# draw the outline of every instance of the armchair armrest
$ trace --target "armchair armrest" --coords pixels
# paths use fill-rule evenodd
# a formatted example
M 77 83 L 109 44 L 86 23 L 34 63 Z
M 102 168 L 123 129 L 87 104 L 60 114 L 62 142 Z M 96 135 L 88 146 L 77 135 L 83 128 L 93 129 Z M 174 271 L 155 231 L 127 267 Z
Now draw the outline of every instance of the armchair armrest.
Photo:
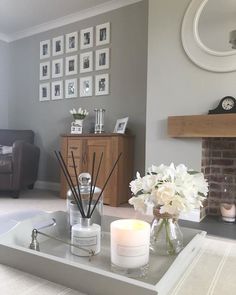
M 19 140 L 14 142 L 13 147 L 12 157 L 13 161 L 13 188 L 14 190 L 18 190 L 29 184 L 33 184 L 37 178 L 38 168 L 39 159 L 40 151 L 38 147 L 30 143 L 23 141 Z

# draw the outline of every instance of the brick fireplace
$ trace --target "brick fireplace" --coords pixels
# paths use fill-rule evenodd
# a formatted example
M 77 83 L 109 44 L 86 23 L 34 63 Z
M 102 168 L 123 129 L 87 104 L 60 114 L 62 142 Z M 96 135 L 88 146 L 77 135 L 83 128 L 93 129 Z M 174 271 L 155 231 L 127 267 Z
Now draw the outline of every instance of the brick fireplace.
M 193 115 L 189 116 L 172 116 L 168 117 L 168 135 L 173 138 L 202 138 L 202 170 L 209 183 L 208 214 L 213 215 L 220 215 L 220 211 L 219 207 L 221 202 L 230 203 L 236 202 L 236 126 L 236 113 L 230 114 Z M 227 193 L 222 193 L 223 189 L 227 189 Z M 227 181 L 224 180 L 227 173 L 228 177 Z
M 219 207 L 221 202 L 229 202 L 236 201 L 236 196 L 231 192 L 236 192 L 236 138 L 223 138 L 225 137 L 217 138 L 202 138 L 202 171 L 208 180 L 209 185 L 208 208 L 208 215 L 220 215 Z M 224 193 L 224 189 L 229 190 L 229 193 Z

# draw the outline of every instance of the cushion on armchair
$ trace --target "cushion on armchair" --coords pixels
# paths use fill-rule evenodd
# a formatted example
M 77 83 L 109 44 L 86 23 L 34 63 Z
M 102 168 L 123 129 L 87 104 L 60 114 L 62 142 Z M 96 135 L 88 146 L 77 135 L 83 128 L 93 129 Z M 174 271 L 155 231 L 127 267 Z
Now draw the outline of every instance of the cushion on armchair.
M 0 155 L 0 174 L 11 173 L 12 173 L 13 169 L 12 157 L 11 153 L 9 156 L 9 154 L 7 155 Z
M 8 154 L 12 154 L 13 148 L 12 146 L 4 146 L 0 145 L 0 155 L 3 154 L 3 155 Z

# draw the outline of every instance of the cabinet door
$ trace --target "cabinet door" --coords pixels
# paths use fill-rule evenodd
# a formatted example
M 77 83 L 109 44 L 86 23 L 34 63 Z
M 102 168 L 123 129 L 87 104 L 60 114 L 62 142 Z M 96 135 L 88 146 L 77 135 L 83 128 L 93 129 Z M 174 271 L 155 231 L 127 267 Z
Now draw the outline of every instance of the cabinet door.
M 84 169 L 85 160 L 84 153 L 84 143 L 83 139 L 69 139 L 68 142 L 68 147 L 67 164 L 68 170 L 69 172 L 72 177 L 75 177 L 74 164 L 73 166 L 72 152 L 73 152 L 77 174 L 80 174 Z
M 84 167 L 85 163 L 84 150 L 84 141 L 83 139 L 73 138 L 63 138 L 61 147 L 62 155 L 66 163 L 68 171 L 70 175 L 74 185 L 77 185 L 72 157 L 72 151 L 74 156 L 76 169 L 78 175 L 85 170 L 86 170 Z M 63 173 L 61 171 L 61 196 L 62 198 L 66 198 L 67 192 L 69 188 L 69 187 Z
M 110 139 L 104 139 L 98 138 L 100 139 L 88 139 L 87 142 L 87 156 L 86 154 L 88 172 L 91 173 L 92 171 L 93 153 L 96 153 L 96 160 L 94 172 L 94 178 L 95 178 L 99 163 L 101 154 L 103 153 L 103 158 L 98 178 L 96 185 L 100 188 L 102 188 L 112 168 L 112 147 Z M 112 195 L 112 179 L 110 179 L 106 188 L 104 192 L 104 201 L 105 205 L 110 203 L 110 199 Z

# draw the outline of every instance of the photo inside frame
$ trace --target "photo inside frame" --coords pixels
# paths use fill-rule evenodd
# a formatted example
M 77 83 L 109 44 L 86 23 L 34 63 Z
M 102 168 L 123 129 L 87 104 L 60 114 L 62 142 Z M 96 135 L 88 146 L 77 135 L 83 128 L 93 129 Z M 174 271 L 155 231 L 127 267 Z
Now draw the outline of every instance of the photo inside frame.
M 86 69 L 90 67 L 90 61 L 88 56 L 86 57 L 84 57 L 83 60 L 83 68 Z
M 69 63 L 69 71 L 74 71 L 75 67 L 75 61 L 74 60 L 70 60 Z
M 70 95 L 75 94 L 75 87 L 74 82 L 70 82 L 68 85 L 68 92 Z
M 101 78 L 99 81 L 99 91 L 105 91 L 106 85 L 106 79 L 105 78 Z
M 82 88 L 83 86 L 83 91 L 85 94 L 89 92 L 90 90 L 90 84 L 89 80 L 85 80 L 84 82 L 83 80 Z
M 48 70 L 47 64 L 46 66 L 45 64 L 42 68 L 42 76 L 47 76 Z
M 124 126 L 125 126 L 125 122 L 122 122 L 118 124 L 117 131 L 119 131 L 123 130 Z
M 103 66 L 106 65 L 106 53 L 104 52 L 100 54 L 99 57 L 99 66 Z
M 47 87 L 42 87 L 42 97 L 45 98 L 47 97 Z
M 59 39 L 57 42 L 56 40 L 55 46 L 56 52 L 60 52 L 61 50 L 61 42 Z
M 43 55 L 47 55 L 48 53 L 48 46 L 49 45 L 45 44 L 43 46 Z
M 90 44 L 90 32 L 86 32 L 85 34 L 84 32 L 84 39 L 83 37 L 84 43 L 83 41 L 84 45 L 86 45 Z
M 56 96 L 60 96 L 60 85 L 55 85 L 54 90 L 54 95 Z
M 60 63 L 56 63 L 55 66 L 55 74 L 60 74 L 61 70 L 61 68 Z
M 69 48 L 71 49 L 75 48 L 75 37 L 73 36 L 69 38 Z
M 107 37 L 107 29 L 106 28 L 102 28 L 100 29 L 99 40 L 101 41 L 105 41 Z

